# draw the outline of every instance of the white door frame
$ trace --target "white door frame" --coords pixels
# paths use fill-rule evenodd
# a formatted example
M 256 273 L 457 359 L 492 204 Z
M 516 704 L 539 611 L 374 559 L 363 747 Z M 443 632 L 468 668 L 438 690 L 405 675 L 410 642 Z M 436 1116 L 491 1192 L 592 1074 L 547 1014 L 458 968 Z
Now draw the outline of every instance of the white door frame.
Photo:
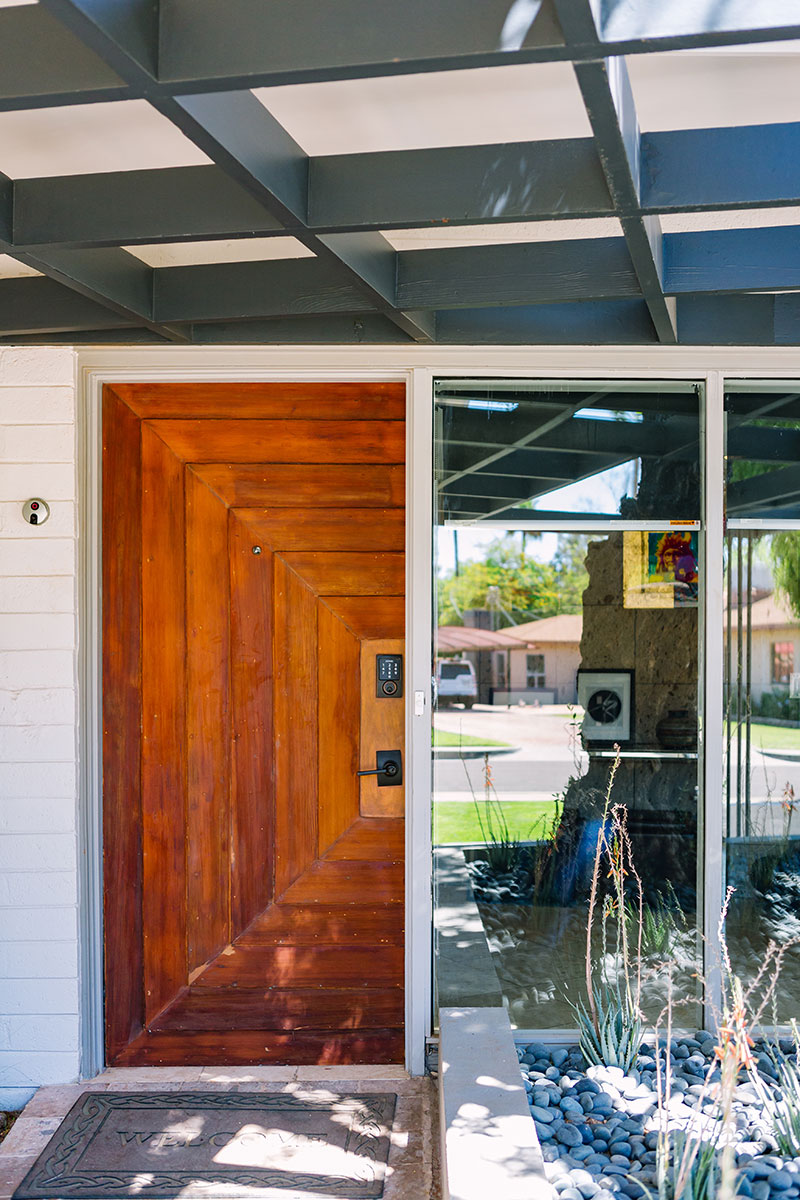
M 78 683 L 79 695 L 79 875 L 81 1026 L 81 1074 L 89 1078 L 104 1065 L 101 794 L 102 778 L 101 675 L 101 451 L 100 400 L 105 382 L 209 382 L 313 380 L 402 380 L 408 389 L 407 458 L 406 746 L 407 750 L 406 909 L 406 1066 L 414 1075 L 424 1071 L 425 1038 L 430 1034 L 432 966 L 431 940 L 430 745 L 432 458 L 432 383 L 434 376 L 630 379 L 686 378 L 705 383 L 707 399 L 705 433 L 706 461 L 713 464 L 705 515 L 708 544 L 722 545 L 722 378 L 798 379 L 800 368 L 797 348 L 647 347 L 429 347 L 407 346 L 209 347 L 86 347 L 75 351 L 78 424 L 79 550 L 78 591 L 79 619 Z M 721 594 L 721 568 L 709 561 L 705 623 L 706 673 L 705 744 L 722 737 L 722 630 L 714 607 Z M 705 823 L 705 920 L 710 923 L 721 899 L 721 823 L 714 818 Z M 721 756 L 705 753 L 705 794 L 721 788 Z

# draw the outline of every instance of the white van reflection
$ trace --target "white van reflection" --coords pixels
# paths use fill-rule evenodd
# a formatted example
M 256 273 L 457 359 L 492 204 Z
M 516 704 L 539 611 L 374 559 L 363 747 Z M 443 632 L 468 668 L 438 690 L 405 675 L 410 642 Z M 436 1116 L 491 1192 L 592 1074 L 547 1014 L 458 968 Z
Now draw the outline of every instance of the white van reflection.
M 466 660 L 438 660 L 436 666 L 435 692 L 439 706 L 446 706 L 450 704 L 463 703 L 466 708 L 472 708 L 477 698 L 477 680 L 473 664 Z

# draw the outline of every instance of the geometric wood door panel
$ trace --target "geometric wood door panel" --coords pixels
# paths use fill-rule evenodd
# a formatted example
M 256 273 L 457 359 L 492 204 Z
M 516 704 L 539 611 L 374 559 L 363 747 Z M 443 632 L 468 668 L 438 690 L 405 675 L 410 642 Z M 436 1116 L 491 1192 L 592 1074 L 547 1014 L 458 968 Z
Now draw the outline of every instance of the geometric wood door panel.
M 114 385 L 103 390 L 104 877 L 107 1062 L 116 1064 L 293 1063 L 402 1061 L 403 1054 L 403 791 L 355 774 L 374 765 L 376 749 L 403 749 L 403 700 L 375 697 L 375 653 L 401 653 L 404 627 L 404 387 L 399 384 Z

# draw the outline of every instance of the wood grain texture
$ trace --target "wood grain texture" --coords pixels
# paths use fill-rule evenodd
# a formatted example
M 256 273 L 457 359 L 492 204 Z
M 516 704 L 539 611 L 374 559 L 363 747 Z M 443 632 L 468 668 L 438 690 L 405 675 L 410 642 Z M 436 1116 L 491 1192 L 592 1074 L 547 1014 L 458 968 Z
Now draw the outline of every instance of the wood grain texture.
M 404 555 L 394 553 L 369 553 L 287 552 L 282 555 L 283 560 L 320 596 L 361 596 L 404 595 Z
M 400 509 L 334 508 L 308 508 L 235 509 L 241 521 L 251 529 L 254 538 L 263 538 L 274 551 L 362 551 L 367 547 L 372 551 L 403 551 L 405 538 L 404 512 Z
M 170 1001 L 186 979 L 186 884 L 184 796 L 186 779 L 185 750 L 186 728 L 185 697 L 186 632 L 185 627 L 185 534 L 183 465 L 149 427 L 142 426 L 143 557 L 142 586 L 142 661 L 143 758 L 142 765 L 144 985 L 146 1019 L 150 1019 Z
M 274 690 L 273 703 L 275 742 L 275 889 L 278 896 L 314 861 L 318 843 L 318 787 L 317 654 L 318 641 L 316 596 L 279 556 L 274 557 Z
M 292 420 L 290 430 L 282 420 L 158 420 L 144 423 L 157 426 L 159 435 L 183 461 L 194 463 L 251 463 L 255 460 L 272 463 L 403 463 L 405 450 L 405 424 L 399 421 Z
M 166 1066 L 183 1065 L 213 1066 L 270 1064 L 327 1065 L 402 1063 L 404 1056 L 404 1034 L 395 1028 L 382 1031 L 341 1031 L 319 1032 L 306 1030 L 288 1033 L 271 1030 L 237 1030 L 229 1032 L 179 1032 L 142 1034 L 118 1056 L 116 1065 Z
M 403 465 L 320 464 L 255 463 L 251 461 L 234 466 L 226 463 L 193 464 L 191 469 L 231 507 L 240 508 L 265 507 L 283 507 L 296 508 L 308 506 L 362 508 L 403 508 L 405 501 L 405 470 Z
M 397 945 L 369 946 L 351 944 L 306 946 L 286 945 L 271 947 L 235 947 L 230 954 L 220 955 L 202 975 L 202 988 L 228 987 L 235 981 L 236 988 L 312 986 L 328 989 L 335 978 L 337 987 L 368 989 L 372 987 L 403 987 L 404 949 Z
M 372 862 L 333 860 L 326 859 L 315 863 L 284 893 L 283 902 L 289 904 L 341 903 L 351 905 L 402 904 L 404 883 L 402 864 L 382 861 Z
M 375 767 L 375 751 L 398 749 L 405 769 L 404 741 L 405 723 L 405 703 L 402 697 L 376 696 L 376 655 L 381 654 L 402 654 L 404 650 L 404 639 L 392 639 L 365 639 L 360 642 L 361 712 L 360 769 L 366 770 Z M 359 811 L 362 817 L 402 818 L 405 811 L 405 783 L 392 787 L 380 786 L 377 777 L 361 777 L 360 782 Z
M 129 408 L 141 418 L 193 418 L 202 412 L 204 418 L 265 418 L 281 419 L 304 418 L 346 420 L 356 419 L 403 420 L 405 415 L 405 388 L 402 383 L 382 382 L 360 383 L 326 383 L 322 388 L 318 383 L 294 382 L 276 384 L 237 382 L 233 383 L 144 383 L 115 385 L 116 392 Z
M 229 532 L 231 616 L 231 692 L 232 714 L 231 843 L 234 850 L 230 864 L 232 929 L 243 930 L 274 897 L 275 789 L 274 782 L 272 693 L 273 681 L 273 648 L 272 615 L 273 561 L 268 548 L 259 555 L 253 554 L 253 539 L 249 529 L 230 511 Z
M 319 669 L 318 724 L 318 834 L 316 857 L 322 856 L 328 848 L 357 818 L 359 811 L 359 795 L 357 771 L 359 758 L 359 715 L 361 699 L 359 642 L 348 629 L 323 603 L 318 603 L 318 659 Z
M 231 939 L 230 904 L 230 700 L 229 588 L 225 585 L 229 573 L 228 514 L 216 495 L 192 474 L 186 473 L 186 720 L 187 724 L 186 831 L 187 887 L 186 899 L 187 941 L 187 966 L 190 973 L 217 953 Z
M 289 988 L 191 988 L 162 1016 L 156 1019 L 148 1028 L 153 1032 L 164 1030 L 179 1031 L 280 1030 L 284 1031 L 378 1029 L 403 1026 L 403 1000 L 402 988 L 318 988 L 293 987 Z
M 329 851 L 326 856 L 330 860 L 353 859 L 403 862 L 405 853 L 405 828 L 403 820 L 389 819 L 360 819 L 356 820 Z
M 108 1060 L 116 1064 L 395 1062 L 402 1058 L 404 821 L 395 788 L 396 818 L 360 816 L 358 778 L 363 704 L 376 704 L 374 654 L 401 649 L 404 620 L 404 436 L 402 388 L 397 385 L 119 385 L 125 400 L 107 392 L 105 542 L 106 636 L 106 891 L 109 983 Z M 391 725 L 395 701 L 365 722 L 369 737 L 402 739 L 402 723 Z M 143 554 L 119 554 L 133 541 Z M 116 739 L 112 726 L 128 726 Z
M 346 905 L 332 906 L 323 902 L 312 906 L 283 904 L 273 906 L 259 916 L 237 940 L 237 946 L 291 944 L 295 945 L 344 944 L 351 942 L 402 944 L 403 934 L 403 916 L 396 906 L 361 906 L 356 914 Z M 401 853 L 397 861 L 403 861 Z
M 360 596 L 344 596 L 326 600 L 327 604 L 352 631 L 356 637 L 377 639 L 386 638 L 402 638 L 404 633 L 405 617 L 405 599 L 402 595 L 364 597 Z
M 141 1029 L 143 1020 L 142 863 L 140 777 L 141 743 L 141 481 L 140 428 L 138 420 L 107 386 L 103 396 L 103 735 L 103 857 L 105 877 L 126 881 L 120 894 L 104 896 L 104 952 L 107 1056 L 112 1057 Z M 128 554 L 117 554 L 119 545 L 128 547 Z

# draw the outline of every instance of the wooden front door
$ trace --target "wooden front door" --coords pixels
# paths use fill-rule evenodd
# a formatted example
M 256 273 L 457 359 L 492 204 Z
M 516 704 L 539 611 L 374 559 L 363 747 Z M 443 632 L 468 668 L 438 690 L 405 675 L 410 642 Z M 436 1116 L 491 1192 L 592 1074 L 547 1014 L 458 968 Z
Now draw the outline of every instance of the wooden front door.
M 104 852 L 107 1061 L 112 1064 L 395 1062 L 403 1058 L 403 790 L 355 774 L 375 767 L 375 751 L 403 749 L 403 699 L 376 696 L 376 653 L 400 653 L 404 628 L 404 390 L 401 384 L 116 385 L 105 388 L 103 482 Z

